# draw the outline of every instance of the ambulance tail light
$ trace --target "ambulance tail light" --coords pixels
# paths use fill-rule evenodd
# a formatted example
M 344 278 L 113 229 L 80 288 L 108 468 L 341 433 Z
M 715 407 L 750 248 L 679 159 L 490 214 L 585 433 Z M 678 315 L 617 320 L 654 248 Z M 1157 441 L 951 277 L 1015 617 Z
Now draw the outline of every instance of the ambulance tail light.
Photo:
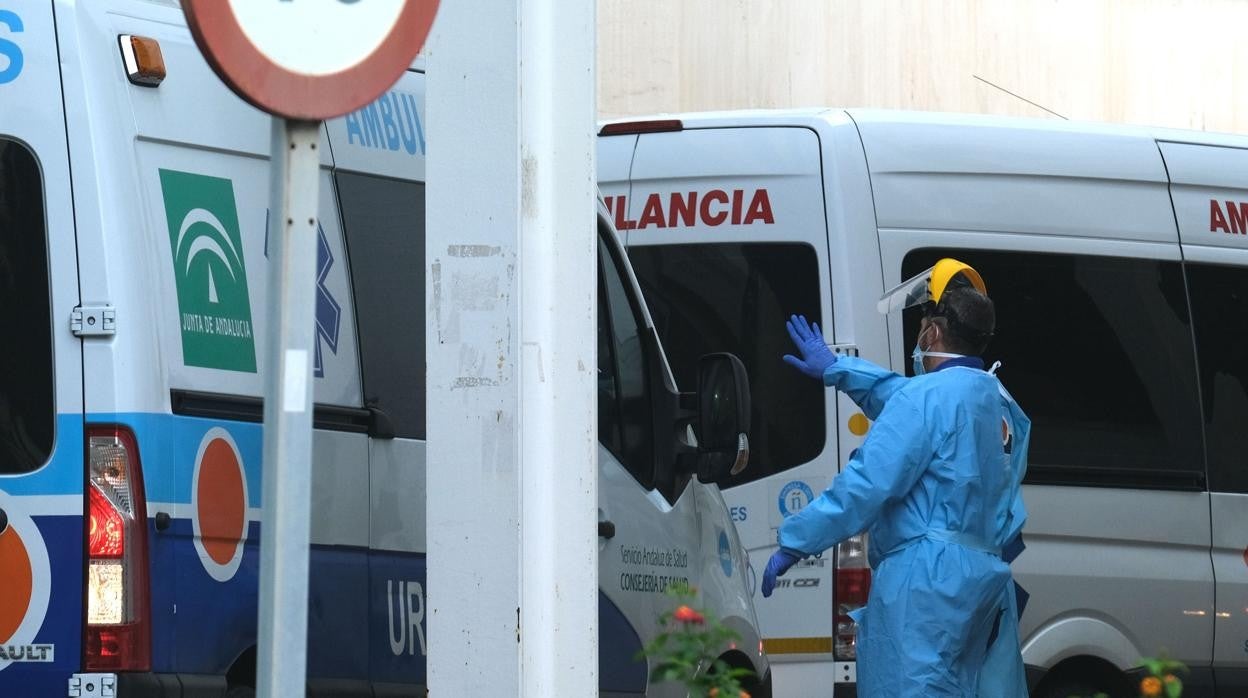
M 834 598 L 834 652 L 836 660 L 847 661 L 856 660 L 856 645 L 858 626 L 848 614 L 866 605 L 871 585 L 871 571 L 868 564 L 866 535 L 857 535 L 837 545 Z
M 149 671 L 151 663 L 149 584 L 147 558 L 146 508 L 137 444 L 129 429 L 111 426 L 89 428 L 87 436 L 87 579 L 84 669 L 91 671 Z
M 684 123 L 678 119 L 658 119 L 656 120 L 644 120 L 612 123 L 603 126 L 598 135 L 603 136 L 682 131 Z

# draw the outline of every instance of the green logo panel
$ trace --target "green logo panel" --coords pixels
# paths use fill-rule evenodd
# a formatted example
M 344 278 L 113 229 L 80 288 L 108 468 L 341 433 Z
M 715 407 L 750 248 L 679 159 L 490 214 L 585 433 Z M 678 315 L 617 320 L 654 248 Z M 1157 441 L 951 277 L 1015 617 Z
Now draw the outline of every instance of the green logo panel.
M 160 177 L 170 239 L 179 309 L 184 364 L 191 366 L 256 373 L 256 353 L 244 255 L 232 180 L 161 169 Z

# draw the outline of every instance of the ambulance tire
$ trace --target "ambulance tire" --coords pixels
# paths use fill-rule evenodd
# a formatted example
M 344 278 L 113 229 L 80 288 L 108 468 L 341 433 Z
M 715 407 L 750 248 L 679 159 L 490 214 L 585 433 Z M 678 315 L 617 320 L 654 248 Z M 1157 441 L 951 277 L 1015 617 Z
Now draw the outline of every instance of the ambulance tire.
M 1106 695 L 1112 698 L 1129 698 L 1135 694 L 1130 692 L 1124 682 L 1108 676 L 1068 675 L 1052 682 L 1047 682 L 1032 694 L 1033 698 L 1069 698 L 1073 696 L 1085 696 Z
M 255 688 L 244 686 L 235 686 L 228 689 L 222 698 L 255 698 Z
M 1072 696 L 1092 696 L 1096 695 L 1101 691 L 1098 687 L 1089 682 L 1075 679 L 1061 682 L 1050 687 L 1036 698 L 1069 698 Z

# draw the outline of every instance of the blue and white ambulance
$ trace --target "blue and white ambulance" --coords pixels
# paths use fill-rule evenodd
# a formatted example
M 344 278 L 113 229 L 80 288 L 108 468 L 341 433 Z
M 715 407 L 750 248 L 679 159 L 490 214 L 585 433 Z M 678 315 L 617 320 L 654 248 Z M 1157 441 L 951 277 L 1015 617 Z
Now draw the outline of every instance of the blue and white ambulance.
M 228 92 L 200 57 L 175 0 L 0 0 L 0 300 L 11 323 L 0 373 L 0 697 L 246 697 L 254 694 L 259 546 L 270 128 L 269 119 Z M 321 146 L 321 201 L 317 277 L 312 541 L 308 655 L 310 694 L 321 696 L 424 696 L 428 593 L 425 582 L 424 165 L 424 74 L 414 69 L 374 105 L 326 125 Z M 602 696 L 677 695 L 674 685 L 648 685 L 648 666 L 633 656 L 653 635 L 672 579 L 699 587 L 703 603 L 741 636 L 721 651 L 726 662 L 757 672 L 756 695 L 766 695 L 769 677 L 752 604 L 753 577 L 713 472 L 691 473 L 688 458 L 676 460 L 693 397 L 678 394 L 637 286 L 604 209 L 597 223 L 601 254 L 600 393 L 601 413 L 600 504 L 617 526 L 601 534 Z

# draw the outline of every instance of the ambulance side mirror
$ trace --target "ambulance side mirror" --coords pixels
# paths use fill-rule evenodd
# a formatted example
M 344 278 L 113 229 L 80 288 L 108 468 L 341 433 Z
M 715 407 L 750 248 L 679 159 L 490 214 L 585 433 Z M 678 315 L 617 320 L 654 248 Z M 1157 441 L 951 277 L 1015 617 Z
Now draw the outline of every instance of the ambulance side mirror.
M 749 463 L 749 440 L 748 435 L 751 417 L 751 402 L 748 375 L 742 362 L 734 355 L 726 353 L 707 354 L 699 360 L 697 404 L 698 443 L 697 474 L 702 482 L 721 482 L 742 472 Z

